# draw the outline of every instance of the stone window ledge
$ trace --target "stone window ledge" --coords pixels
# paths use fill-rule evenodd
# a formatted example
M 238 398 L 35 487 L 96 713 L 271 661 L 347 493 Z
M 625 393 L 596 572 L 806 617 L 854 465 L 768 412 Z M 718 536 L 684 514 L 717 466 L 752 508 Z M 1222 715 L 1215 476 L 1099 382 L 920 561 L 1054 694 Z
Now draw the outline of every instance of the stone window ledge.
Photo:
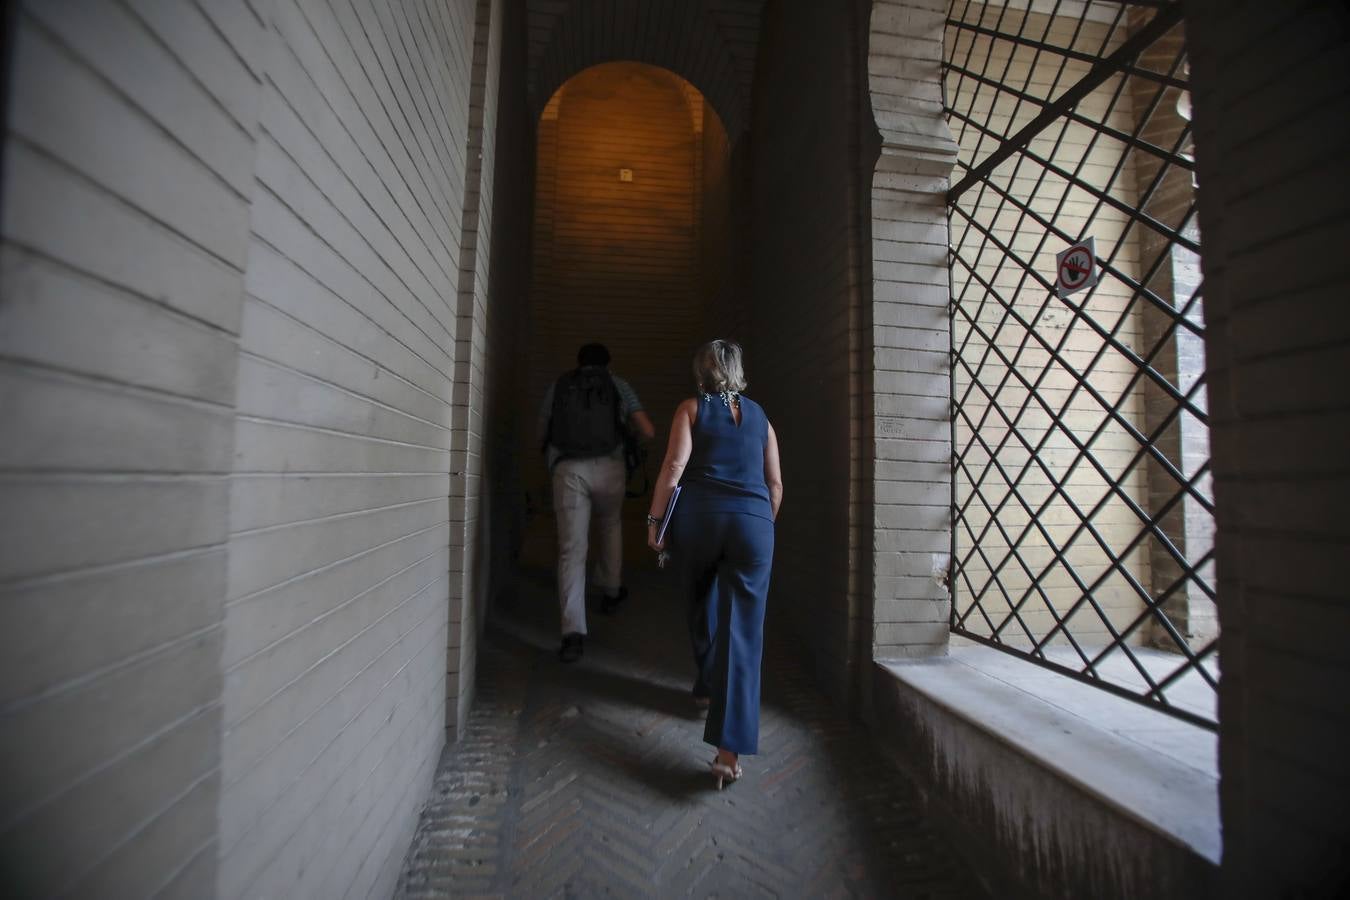
M 877 661 L 880 668 L 894 677 L 898 692 L 913 691 L 934 705 L 988 735 L 1124 816 L 1217 865 L 1221 854 L 1216 734 L 985 646 L 954 646 L 948 656 L 934 659 Z M 963 770 L 959 746 L 943 747 L 933 747 L 949 773 Z M 1008 796 L 996 784 L 993 791 Z

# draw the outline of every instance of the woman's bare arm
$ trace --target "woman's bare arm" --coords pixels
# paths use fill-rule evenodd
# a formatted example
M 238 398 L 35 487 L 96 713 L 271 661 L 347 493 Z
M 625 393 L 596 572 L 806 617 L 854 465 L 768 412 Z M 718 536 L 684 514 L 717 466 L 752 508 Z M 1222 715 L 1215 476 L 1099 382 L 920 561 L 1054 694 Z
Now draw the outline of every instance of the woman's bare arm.
M 770 497 L 772 517 L 776 520 L 781 505 L 783 494 L 783 487 L 780 464 L 778 444 L 775 431 L 770 423 L 768 430 L 764 454 L 764 474 Z
M 673 417 L 667 451 L 653 488 L 652 502 L 649 515 L 658 519 L 663 517 L 672 492 L 678 484 L 692 451 L 692 427 L 698 404 L 693 398 L 680 403 Z M 656 543 L 657 525 L 648 525 L 648 544 L 652 549 L 661 550 L 665 543 Z

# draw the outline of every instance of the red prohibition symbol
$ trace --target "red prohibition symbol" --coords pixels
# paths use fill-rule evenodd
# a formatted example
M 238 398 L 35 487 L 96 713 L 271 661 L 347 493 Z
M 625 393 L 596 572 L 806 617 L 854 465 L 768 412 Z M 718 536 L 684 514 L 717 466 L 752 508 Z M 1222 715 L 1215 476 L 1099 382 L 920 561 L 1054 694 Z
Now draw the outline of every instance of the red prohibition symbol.
M 1092 256 L 1085 247 L 1075 247 L 1065 256 L 1060 265 L 1059 278 L 1061 285 L 1067 289 L 1073 289 L 1078 287 L 1088 280 L 1092 272 Z
M 1098 276 L 1096 269 L 1095 237 L 1090 236 L 1068 247 L 1056 255 L 1056 279 L 1055 292 L 1062 298 L 1081 289 L 1096 284 Z

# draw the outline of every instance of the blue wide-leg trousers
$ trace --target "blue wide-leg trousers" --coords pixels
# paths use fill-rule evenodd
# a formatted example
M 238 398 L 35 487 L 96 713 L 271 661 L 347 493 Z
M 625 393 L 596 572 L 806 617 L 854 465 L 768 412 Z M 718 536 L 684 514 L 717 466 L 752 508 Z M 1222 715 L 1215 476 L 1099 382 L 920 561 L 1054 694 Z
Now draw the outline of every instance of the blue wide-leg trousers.
M 690 635 L 698 673 L 693 692 L 711 697 L 704 738 L 705 742 L 739 754 L 755 754 L 758 743 L 761 663 L 766 602 L 772 566 L 774 527 L 771 519 L 739 513 L 702 513 L 675 517 L 672 549 L 682 566 L 685 586 L 688 593 Z

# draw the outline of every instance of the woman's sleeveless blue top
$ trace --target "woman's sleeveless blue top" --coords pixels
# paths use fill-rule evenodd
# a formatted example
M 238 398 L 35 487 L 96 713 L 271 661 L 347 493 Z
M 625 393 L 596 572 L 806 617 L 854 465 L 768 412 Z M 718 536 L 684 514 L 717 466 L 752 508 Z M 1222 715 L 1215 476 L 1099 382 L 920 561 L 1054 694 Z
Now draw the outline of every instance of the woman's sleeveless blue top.
M 680 508 L 703 513 L 741 513 L 772 519 L 772 511 L 764 473 L 764 454 L 768 436 L 768 420 L 761 406 L 743 395 L 739 399 L 741 422 L 738 426 L 729 407 L 717 395 L 705 396 L 699 398 L 697 414 L 692 429 L 693 447 L 681 483 Z

